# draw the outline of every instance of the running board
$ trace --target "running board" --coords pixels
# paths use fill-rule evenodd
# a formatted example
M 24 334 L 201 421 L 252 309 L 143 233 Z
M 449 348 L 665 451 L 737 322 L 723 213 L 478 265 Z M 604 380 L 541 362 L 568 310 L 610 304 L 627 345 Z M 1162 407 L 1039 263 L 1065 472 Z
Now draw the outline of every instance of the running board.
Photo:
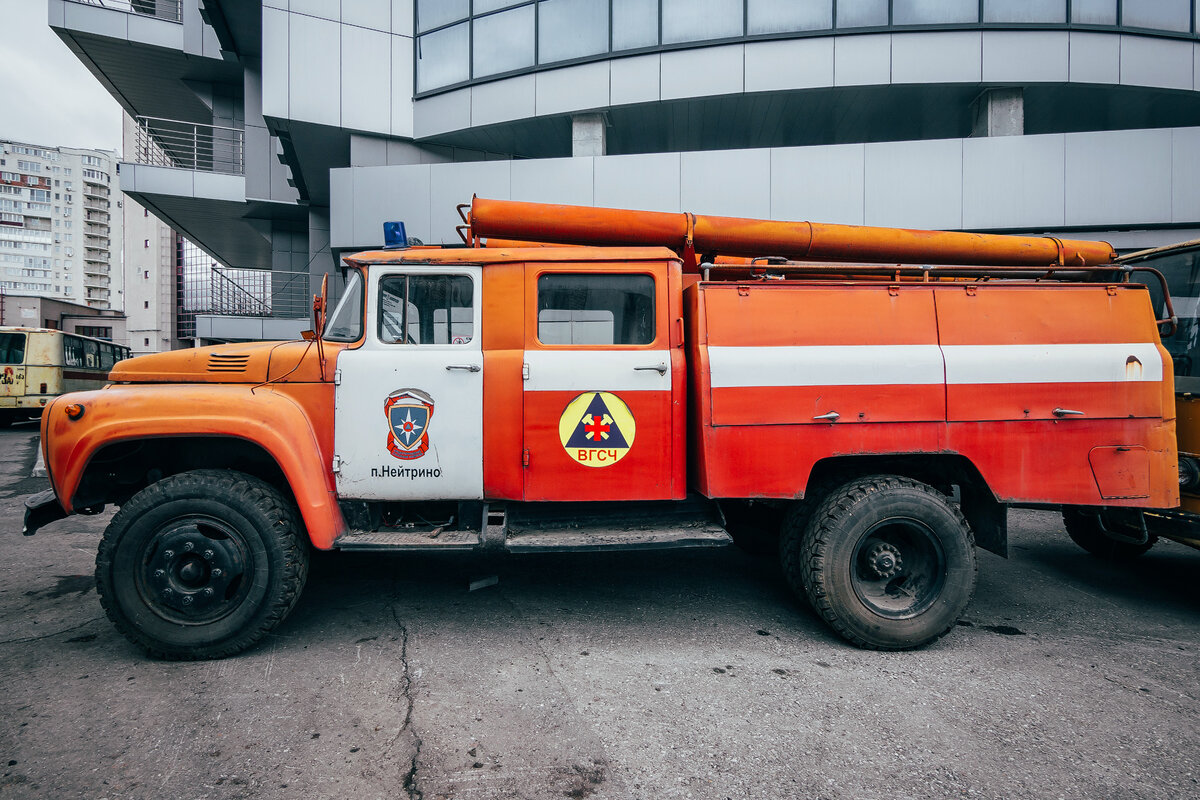
M 714 525 L 685 528 L 649 528 L 633 530 L 593 528 L 589 529 L 538 530 L 509 534 L 506 544 L 507 551 L 514 553 L 579 552 L 669 549 L 725 546 L 733 542 L 726 530 Z
M 504 549 L 513 553 L 582 552 L 669 549 L 725 546 L 733 541 L 724 529 L 714 525 L 682 528 L 648 528 L 633 530 L 595 528 L 523 531 L 519 533 L 509 532 Z M 482 547 L 477 531 L 445 531 L 433 537 L 429 532 L 380 531 L 376 532 L 352 532 L 335 541 L 335 548 L 350 551 L 391 551 L 436 552 L 471 551 Z
M 334 544 L 336 548 L 344 550 L 369 551 L 382 551 L 405 550 L 429 552 L 469 551 L 481 546 L 478 531 L 465 530 L 450 530 L 437 533 L 422 531 L 353 531 L 337 539 Z

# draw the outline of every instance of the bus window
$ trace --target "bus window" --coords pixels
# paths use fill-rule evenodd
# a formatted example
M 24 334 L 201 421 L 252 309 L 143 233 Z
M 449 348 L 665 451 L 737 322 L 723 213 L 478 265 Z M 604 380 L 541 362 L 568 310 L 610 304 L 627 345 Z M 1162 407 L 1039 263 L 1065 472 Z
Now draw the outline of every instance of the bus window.
M 84 340 L 68 335 L 63 335 L 63 347 L 64 355 L 63 364 L 67 367 L 72 367 L 81 368 L 85 366 L 84 353 Z
M 96 369 L 100 368 L 100 362 L 99 347 L 97 342 L 89 340 L 83 340 L 83 343 L 86 367 L 90 369 Z
M 24 363 L 26 337 L 25 333 L 0 333 L 0 364 L 11 365 Z
M 116 361 L 117 350 L 112 345 L 100 343 L 100 367 L 105 370 L 111 370 Z

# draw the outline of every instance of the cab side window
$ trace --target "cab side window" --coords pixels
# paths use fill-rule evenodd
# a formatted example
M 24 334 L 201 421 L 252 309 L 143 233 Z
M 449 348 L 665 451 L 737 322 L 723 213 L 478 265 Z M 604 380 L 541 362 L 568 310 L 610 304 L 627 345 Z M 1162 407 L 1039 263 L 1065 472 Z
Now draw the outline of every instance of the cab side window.
M 552 273 L 541 275 L 538 280 L 538 338 L 541 343 L 555 345 L 646 345 L 655 340 L 655 309 L 654 278 L 648 275 L 617 275 Z
M 388 344 L 468 344 L 474 339 L 473 294 L 472 278 L 464 275 L 423 275 L 389 275 L 381 279 L 379 294 L 379 339 Z

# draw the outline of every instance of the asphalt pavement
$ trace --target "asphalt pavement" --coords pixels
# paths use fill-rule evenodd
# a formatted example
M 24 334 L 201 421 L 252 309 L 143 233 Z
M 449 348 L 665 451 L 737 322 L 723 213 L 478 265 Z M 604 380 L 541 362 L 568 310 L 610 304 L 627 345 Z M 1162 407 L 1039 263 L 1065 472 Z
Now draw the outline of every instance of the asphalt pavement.
M 1200 552 L 1163 542 L 1131 566 L 1109 566 L 1073 546 L 1055 513 L 1013 511 L 1009 560 L 980 552 L 979 588 L 957 631 L 921 651 L 901 653 L 862 652 L 847 646 L 789 594 L 775 562 L 729 549 L 716 551 L 528 556 L 487 563 L 442 557 L 316 554 L 305 594 L 288 620 L 254 650 L 220 662 L 174 663 L 148 660 L 110 626 L 97 600 L 92 574 L 99 535 L 111 514 L 68 518 L 29 538 L 20 536 L 22 499 L 48 485 L 30 476 L 37 440 L 32 424 L 0 432 L 0 798 L 726 798 L 899 799 L 910 798 L 1200 798 Z M 495 574 L 498 584 L 471 592 L 470 581 Z

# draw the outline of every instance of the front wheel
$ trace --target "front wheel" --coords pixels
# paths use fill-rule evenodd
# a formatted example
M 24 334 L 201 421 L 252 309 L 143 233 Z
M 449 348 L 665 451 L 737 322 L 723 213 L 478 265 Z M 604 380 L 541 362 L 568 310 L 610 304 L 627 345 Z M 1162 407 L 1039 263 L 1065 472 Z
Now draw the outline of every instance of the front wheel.
M 201 470 L 173 475 L 142 490 L 121 508 L 104 533 L 96 560 L 96 580 L 102 606 L 119 631 L 153 657 L 184 660 L 222 658 L 251 647 L 286 617 L 297 601 L 307 575 L 308 554 L 295 509 L 275 488 L 255 477 L 227 470 Z
M 814 608 L 837 633 L 857 646 L 869 649 L 898 650 L 919 647 L 948 634 L 972 598 L 977 571 L 974 538 L 962 514 L 941 494 L 926 484 L 898 476 L 875 476 L 852 481 L 829 494 L 808 519 L 802 531 L 796 526 L 784 526 L 784 570 L 792 587 L 803 591 Z

